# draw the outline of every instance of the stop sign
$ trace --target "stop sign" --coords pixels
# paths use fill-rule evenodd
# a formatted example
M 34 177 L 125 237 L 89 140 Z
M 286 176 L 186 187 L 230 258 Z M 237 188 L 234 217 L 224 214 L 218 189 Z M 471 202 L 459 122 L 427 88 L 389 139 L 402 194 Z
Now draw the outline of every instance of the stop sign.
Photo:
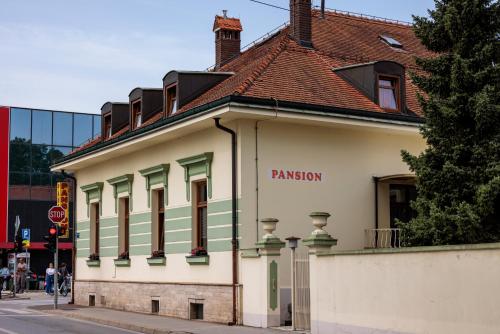
M 48 212 L 48 218 L 54 223 L 58 223 L 62 222 L 65 218 L 65 209 L 60 206 L 54 206 L 50 208 Z

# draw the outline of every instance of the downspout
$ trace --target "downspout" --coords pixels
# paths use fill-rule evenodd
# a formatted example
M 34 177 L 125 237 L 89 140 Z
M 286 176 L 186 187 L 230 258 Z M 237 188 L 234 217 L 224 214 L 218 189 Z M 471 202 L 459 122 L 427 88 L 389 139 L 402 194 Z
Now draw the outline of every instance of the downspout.
M 373 178 L 375 187 L 375 232 L 375 246 L 379 245 L 378 244 L 378 230 L 379 226 L 378 203 L 378 191 L 379 177 L 374 176 Z
M 75 304 L 74 291 L 75 291 L 74 287 L 76 276 L 76 209 L 77 205 L 76 200 L 76 193 L 77 181 L 75 177 L 66 173 L 64 170 L 61 170 L 61 174 L 66 178 L 72 179 L 73 183 L 73 206 L 72 215 L 73 227 L 72 225 L 73 230 L 72 251 L 72 268 L 71 291 L 71 299 L 69 304 Z
M 237 325 L 237 297 L 238 275 L 238 244 L 237 233 L 238 235 L 237 226 L 237 161 L 236 152 L 237 148 L 236 143 L 236 134 L 233 130 L 223 126 L 220 123 L 220 118 L 214 118 L 215 126 L 219 129 L 230 134 L 231 136 L 231 153 L 232 159 L 231 163 L 232 167 L 232 276 L 233 310 L 233 317 L 232 322 L 228 325 Z

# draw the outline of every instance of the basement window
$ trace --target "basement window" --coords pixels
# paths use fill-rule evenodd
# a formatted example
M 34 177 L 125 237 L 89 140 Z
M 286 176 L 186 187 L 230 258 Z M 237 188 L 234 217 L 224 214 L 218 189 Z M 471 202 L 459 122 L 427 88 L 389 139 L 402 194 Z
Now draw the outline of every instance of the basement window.
M 190 305 L 190 320 L 203 320 L 203 304 L 201 303 L 195 303 L 191 302 Z
M 395 48 L 403 48 L 403 46 L 400 42 L 393 38 L 386 35 L 380 35 L 379 38 L 388 45 Z
M 111 115 L 108 115 L 104 117 L 104 132 L 103 137 L 106 139 L 110 138 L 112 135 L 111 119 Z
M 390 76 L 379 76 L 378 81 L 378 85 L 379 105 L 383 108 L 389 110 L 393 110 L 398 111 L 400 110 L 399 105 L 400 105 L 399 100 L 400 85 L 399 84 L 399 78 Z
M 142 124 L 142 114 L 141 105 L 141 101 L 140 99 L 138 100 L 133 102 L 132 105 L 132 123 L 133 129 L 135 129 L 139 128 Z
M 177 111 L 177 92 L 176 85 L 172 85 L 172 86 L 166 88 L 166 100 L 167 112 L 167 116 L 174 115 Z

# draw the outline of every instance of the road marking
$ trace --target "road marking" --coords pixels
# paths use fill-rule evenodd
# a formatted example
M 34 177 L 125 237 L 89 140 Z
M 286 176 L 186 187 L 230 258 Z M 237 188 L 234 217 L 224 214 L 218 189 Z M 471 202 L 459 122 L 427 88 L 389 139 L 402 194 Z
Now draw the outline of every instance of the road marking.
M 6 308 L 1 308 L 0 310 L 5 311 L 11 312 L 17 314 L 21 314 L 25 315 L 28 314 L 32 314 L 32 312 L 25 310 L 16 309 Z
M 19 334 L 19 333 L 11 331 L 6 329 L 0 328 L 0 332 L 8 334 Z

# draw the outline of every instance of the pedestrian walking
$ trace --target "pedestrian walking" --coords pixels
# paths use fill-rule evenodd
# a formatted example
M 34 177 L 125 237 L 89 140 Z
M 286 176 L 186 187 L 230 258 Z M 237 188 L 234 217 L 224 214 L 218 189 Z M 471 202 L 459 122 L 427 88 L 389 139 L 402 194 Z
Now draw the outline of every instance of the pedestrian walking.
M 25 261 L 23 258 L 20 258 L 18 265 L 17 263 L 16 277 L 16 281 L 17 289 L 16 293 L 23 293 L 25 288 L 26 282 L 26 271 L 27 269 Z
M 8 290 L 8 286 L 11 276 L 11 274 L 9 269 L 5 264 L 0 270 L 0 279 L 2 284 L 0 287 L 0 291 L 4 290 Z
M 48 268 L 46 270 L 46 286 L 45 288 L 46 294 L 51 294 L 55 291 L 53 291 L 54 279 L 54 275 L 56 270 L 54 267 L 53 263 L 50 263 Z

